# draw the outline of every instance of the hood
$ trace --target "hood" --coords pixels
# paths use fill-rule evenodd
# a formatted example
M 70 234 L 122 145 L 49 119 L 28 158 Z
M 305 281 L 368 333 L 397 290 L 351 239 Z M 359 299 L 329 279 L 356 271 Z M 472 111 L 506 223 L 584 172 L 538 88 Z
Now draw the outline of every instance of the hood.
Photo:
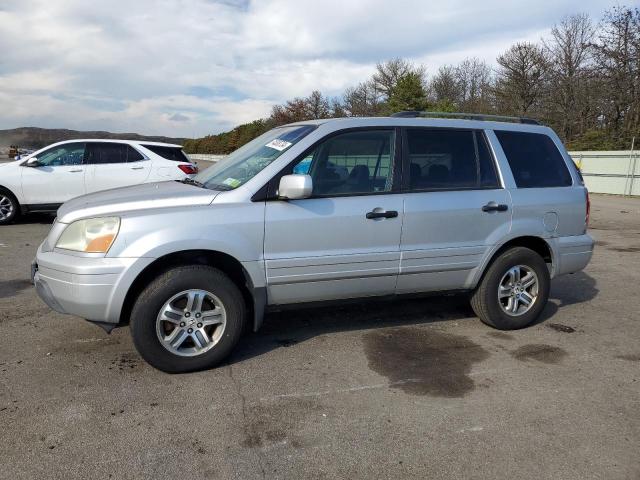
M 165 182 L 151 183 L 102 191 L 78 197 L 63 204 L 58 210 L 58 220 L 63 223 L 69 223 L 81 218 L 88 218 L 98 216 L 116 215 L 125 212 L 185 206 L 203 206 L 211 204 L 219 192 L 175 181 L 167 181 Z
M 11 165 L 15 165 L 19 164 L 24 160 L 10 160 L 8 161 L 0 161 L 0 168 L 7 167 L 5 166 Z

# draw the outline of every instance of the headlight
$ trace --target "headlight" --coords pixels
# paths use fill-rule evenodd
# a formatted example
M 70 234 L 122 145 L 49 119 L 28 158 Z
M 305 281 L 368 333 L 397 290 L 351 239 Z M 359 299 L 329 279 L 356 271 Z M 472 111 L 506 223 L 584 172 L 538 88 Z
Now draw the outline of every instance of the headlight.
M 75 221 L 68 226 L 57 241 L 56 248 L 89 253 L 105 253 L 108 251 L 116 237 L 119 229 L 120 219 L 116 217 L 106 217 L 104 218 L 94 218 Z

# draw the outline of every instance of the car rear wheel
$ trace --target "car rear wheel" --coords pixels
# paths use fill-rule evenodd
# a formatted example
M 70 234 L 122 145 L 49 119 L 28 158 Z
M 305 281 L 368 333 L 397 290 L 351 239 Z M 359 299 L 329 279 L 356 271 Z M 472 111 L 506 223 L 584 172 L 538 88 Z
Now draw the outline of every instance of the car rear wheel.
M 525 247 L 515 247 L 505 251 L 491 264 L 471 298 L 471 304 L 476 314 L 484 323 L 498 329 L 505 330 L 512 330 L 525 327 L 537 319 L 542 312 L 548 300 L 550 284 L 550 277 L 548 268 L 543 258 L 537 253 Z
M 176 373 L 200 370 L 216 366 L 228 356 L 241 336 L 246 318 L 246 306 L 242 295 L 237 286 L 222 272 L 212 267 L 199 265 L 191 265 L 172 269 L 158 277 L 140 294 L 132 310 L 130 328 L 135 346 L 143 358 L 154 367 L 169 373 Z
M 17 218 L 19 214 L 19 205 L 15 197 L 7 190 L 3 188 L 0 188 L 0 225 L 9 224 Z

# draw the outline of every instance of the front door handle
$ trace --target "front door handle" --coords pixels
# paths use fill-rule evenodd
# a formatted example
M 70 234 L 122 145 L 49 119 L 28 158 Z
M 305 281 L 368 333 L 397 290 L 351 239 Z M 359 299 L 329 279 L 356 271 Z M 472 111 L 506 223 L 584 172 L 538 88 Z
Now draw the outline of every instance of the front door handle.
M 508 210 L 508 205 L 504 204 L 499 204 L 494 201 L 491 201 L 482 207 L 482 211 L 485 212 L 490 212 L 494 211 L 503 212 Z
M 393 210 L 387 211 L 375 209 L 372 211 L 367 213 L 366 216 L 367 219 L 388 218 L 393 218 L 398 217 L 398 212 Z
M 131 170 L 139 170 L 144 169 L 144 166 L 138 166 L 134 167 L 130 167 Z
M 72 169 L 74 170 L 69 170 L 70 173 L 76 173 L 81 172 L 84 170 L 82 169 Z

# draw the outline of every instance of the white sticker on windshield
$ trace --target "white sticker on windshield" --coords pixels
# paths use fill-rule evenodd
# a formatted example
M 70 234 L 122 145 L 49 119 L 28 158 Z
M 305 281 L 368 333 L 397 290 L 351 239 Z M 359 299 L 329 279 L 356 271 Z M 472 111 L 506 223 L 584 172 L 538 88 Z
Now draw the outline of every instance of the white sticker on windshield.
M 284 140 L 279 139 L 275 139 L 273 140 L 264 146 L 275 149 L 279 151 L 283 151 L 293 144 Z

